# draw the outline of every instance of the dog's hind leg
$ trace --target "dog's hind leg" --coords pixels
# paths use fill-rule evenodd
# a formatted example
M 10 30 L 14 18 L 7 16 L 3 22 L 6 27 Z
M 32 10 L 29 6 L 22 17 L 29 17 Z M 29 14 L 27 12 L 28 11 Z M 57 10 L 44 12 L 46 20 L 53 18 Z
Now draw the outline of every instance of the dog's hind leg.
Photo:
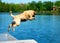
M 8 27 L 8 33 L 10 31 L 10 27 L 13 25 L 11 23 Z
M 12 28 L 13 33 L 15 31 L 15 27 L 18 25 L 14 24 L 13 23 Z
M 12 27 L 12 31 L 14 32 L 15 31 L 15 27 Z
M 13 21 L 12 24 L 12 31 L 15 31 L 15 26 L 17 26 L 15 21 Z

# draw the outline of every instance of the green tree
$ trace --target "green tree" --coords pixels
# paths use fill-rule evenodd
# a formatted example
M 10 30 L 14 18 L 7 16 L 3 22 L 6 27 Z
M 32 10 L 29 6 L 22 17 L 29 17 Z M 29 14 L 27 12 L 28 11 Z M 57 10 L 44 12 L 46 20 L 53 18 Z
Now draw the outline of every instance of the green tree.
M 42 11 L 43 5 L 41 1 L 39 1 L 36 6 L 37 6 L 37 10 L 40 11 Z
M 0 13 L 2 9 L 2 4 L 1 0 L 0 1 Z
M 37 6 L 36 8 L 36 3 L 37 2 L 33 1 L 30 3 L 29 4 L 30 9 L 35 10 L 36 10 Z
M 44 6 L 47 11 L 51 11 L 51 10 L 53 6 L 53 2 L 47 1 L 49 2 L 44 2 L 43 4 L 43 8 Z
M 56 1 L 55 4 L 57 7 L 60 7 L 60 1 Z
M 60 1 L 56 1 L 55 4 L 56 8 L 57 6 L 58 12 L 59 14 L 60 12 Z

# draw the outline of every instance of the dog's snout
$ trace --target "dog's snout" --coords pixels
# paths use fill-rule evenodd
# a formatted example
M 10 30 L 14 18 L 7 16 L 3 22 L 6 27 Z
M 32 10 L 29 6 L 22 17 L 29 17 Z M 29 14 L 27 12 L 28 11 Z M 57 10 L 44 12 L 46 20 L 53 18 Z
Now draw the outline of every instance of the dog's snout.
M 35 17 L 35 15 L 32 16 Z

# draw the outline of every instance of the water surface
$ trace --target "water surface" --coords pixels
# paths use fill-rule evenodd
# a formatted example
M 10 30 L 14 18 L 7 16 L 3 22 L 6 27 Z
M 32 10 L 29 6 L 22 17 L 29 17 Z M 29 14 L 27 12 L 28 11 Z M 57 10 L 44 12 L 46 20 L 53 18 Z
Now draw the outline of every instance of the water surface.
M 9 33 L 8 30 L 7 32 L 8 26 L 12 21 L 13 20 L 11 16 L 10 17 L 9 13 L 0 13 L 0 33 L 5 33 L 6 32 L 12 35 L 19 40 L 29 39 L 33 39 L 37 41 L 39 43 L 60 43 L 60 15 L 37 15 L 35 16 L 35 20 L 29 21 L 31 20 L 29 20 L 25 22 L 21 22 L 20 26 L 16 27 L 15 32 L 12 32 L 12 28 Z M 18 13 L 13 13 L 16 14 Z

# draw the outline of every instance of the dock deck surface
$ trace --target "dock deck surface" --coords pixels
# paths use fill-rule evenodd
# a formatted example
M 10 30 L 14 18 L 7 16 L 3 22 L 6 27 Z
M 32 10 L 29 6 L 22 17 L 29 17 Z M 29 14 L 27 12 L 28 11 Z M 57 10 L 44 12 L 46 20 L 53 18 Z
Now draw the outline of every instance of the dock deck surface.
M 0 43 L 38 43 L 36 41 L 32 39 L 28 40 L 18 40 L 14 37 L 7 33 L 2 33 L 4 34 L 0 34 Z

